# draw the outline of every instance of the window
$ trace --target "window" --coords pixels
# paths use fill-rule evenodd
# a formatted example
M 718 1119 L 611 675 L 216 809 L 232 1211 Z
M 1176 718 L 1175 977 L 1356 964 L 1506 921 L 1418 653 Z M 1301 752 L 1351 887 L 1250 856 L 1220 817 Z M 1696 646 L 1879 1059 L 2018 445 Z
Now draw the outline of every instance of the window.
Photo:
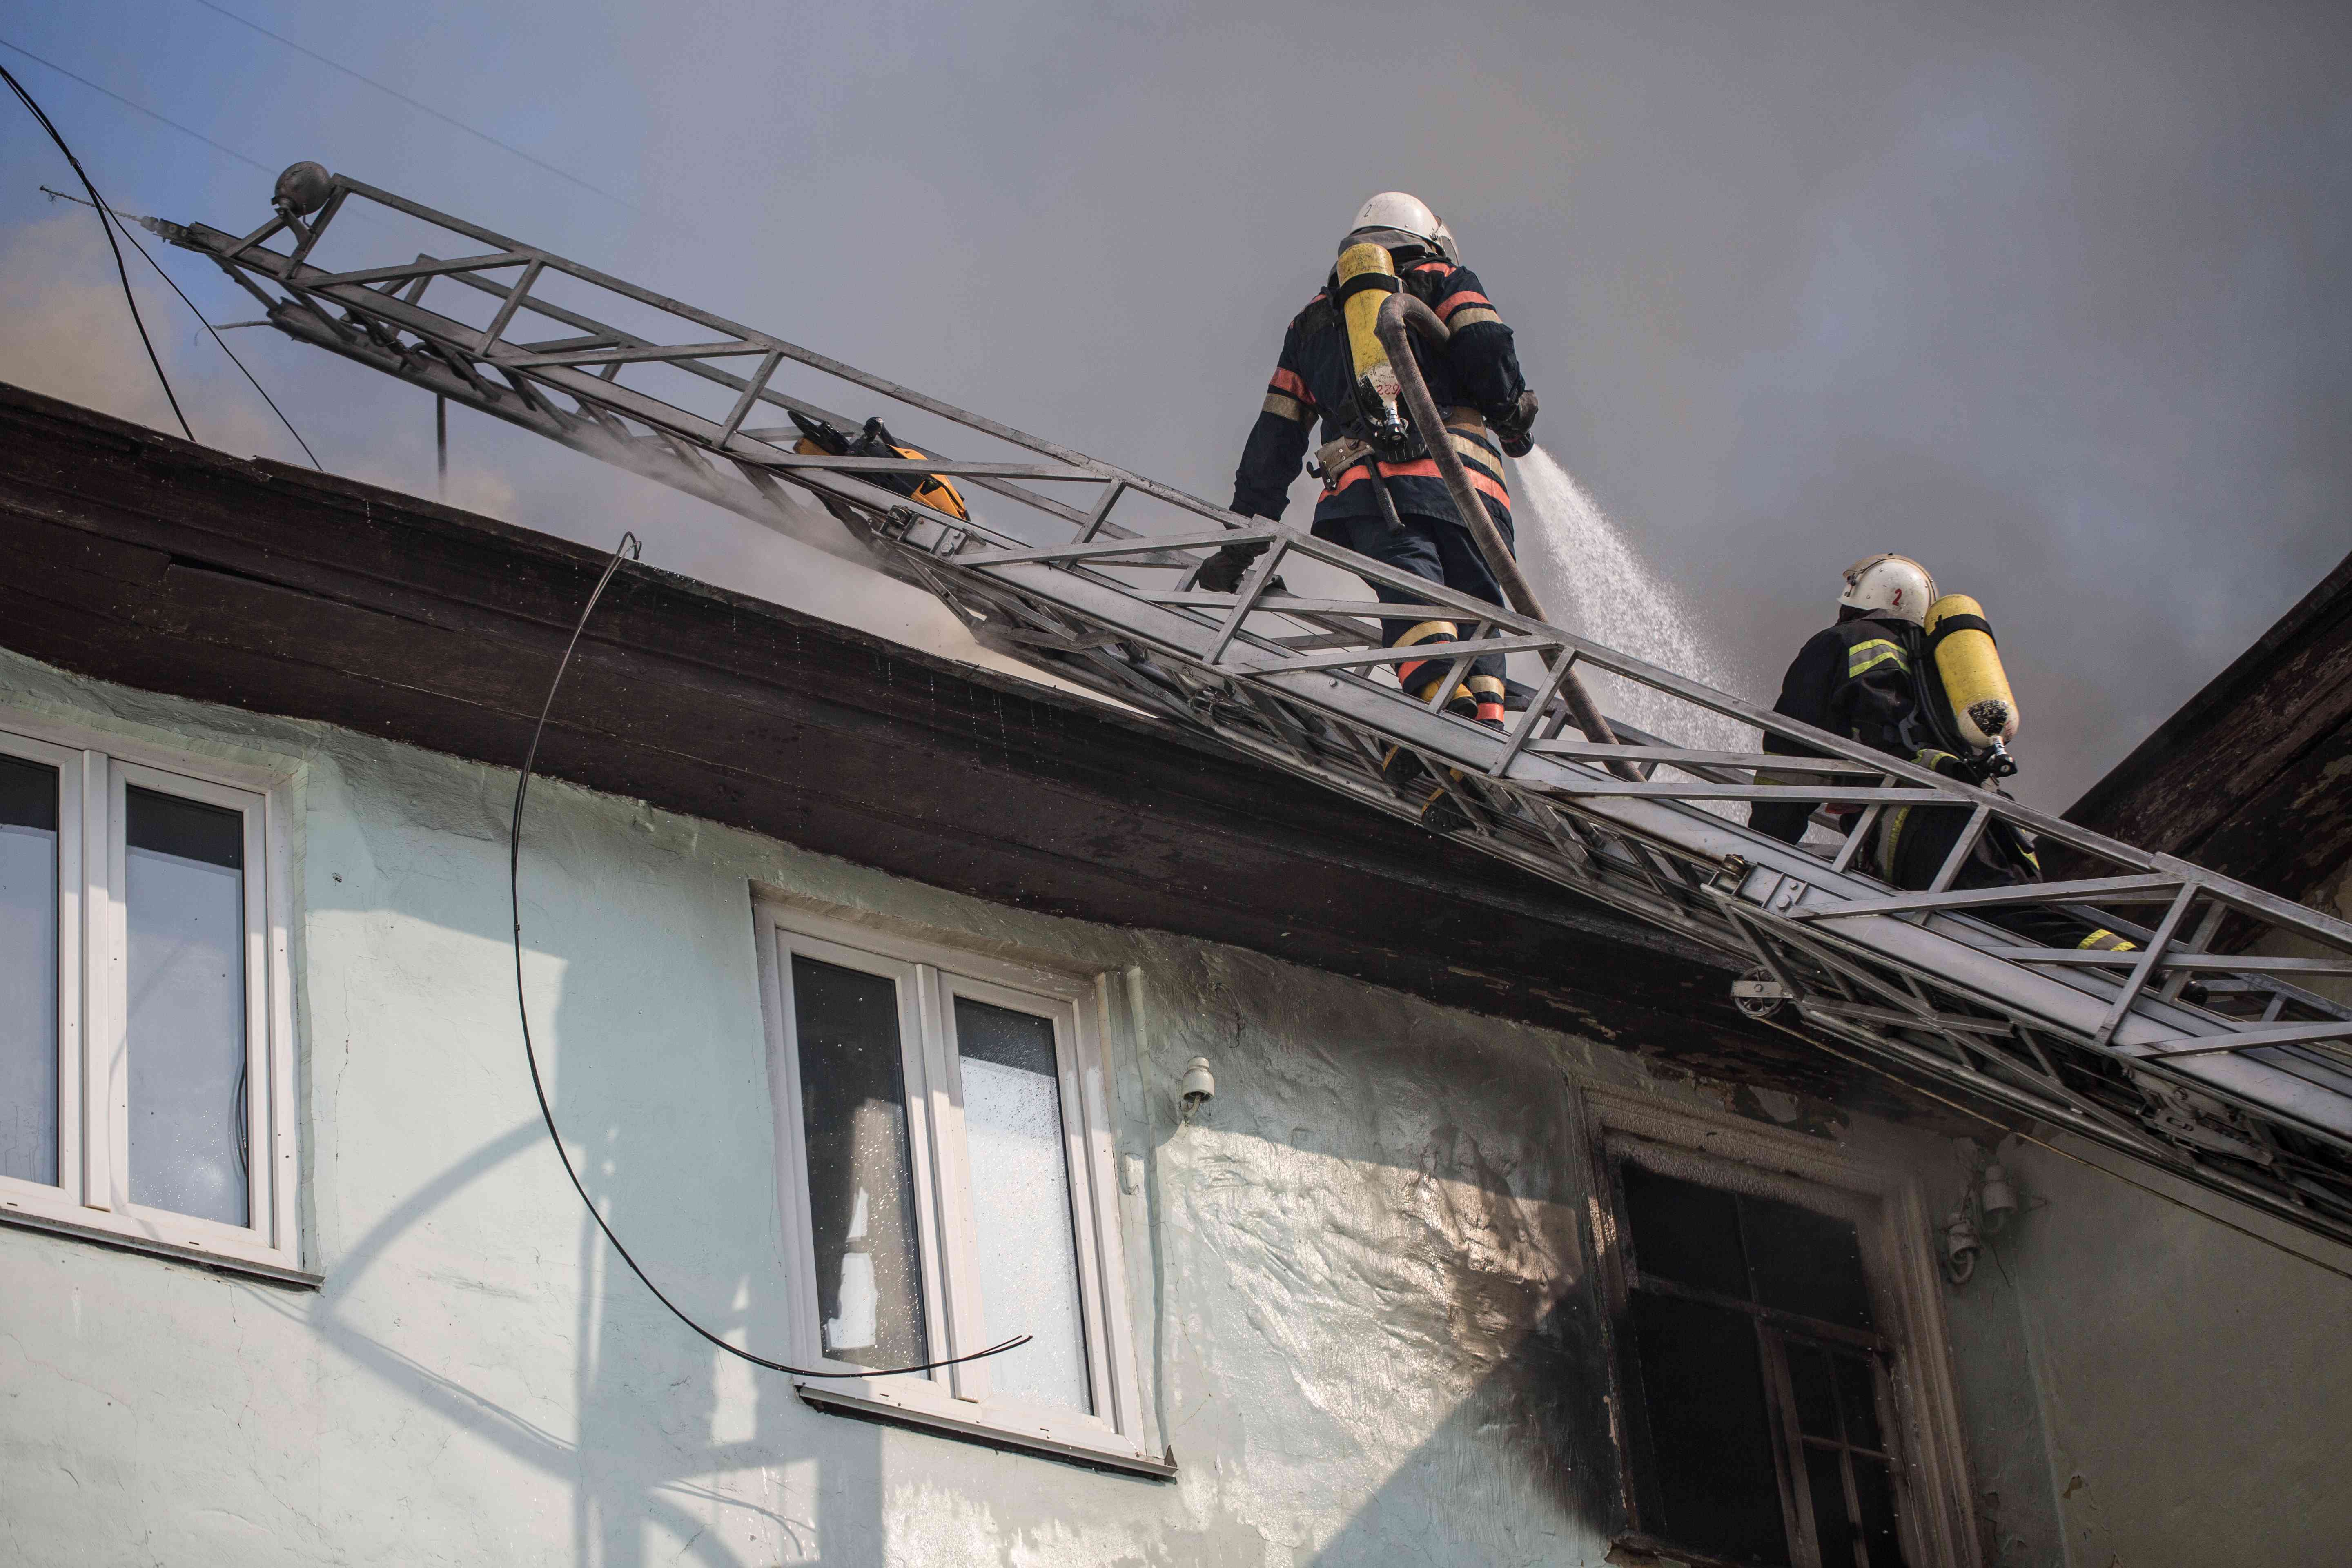
M 1144 1446 L 1128 1332 L 1096 990 L 1091 982 L 910 942 L 763 903 L 759 915 L 784 1205 L 795 1281 L 795 1359 L 803 1364 L 880 1368 L 960 1356 L 1024 1333 L 1030 1343 L 981 1362 L 919 1373 L 803 1385 L 813 1403 L 857 1407 L 1036 1448 L 1160 1470 Z
M 1786 1200 L 1663 1173 L 1622 1145 L 1612 1164 L 1622 1226 L 1622 1301 L 1634 1510 L 1642 1534 L 1717 1561 L 1773 1568 L 1898 1568 L 1906 1563 L 1890 1366 L 1895 1348 L 1877 1321 L 1856 1222 Z
M 276 912 L 268 792 L 185 772 L 185 761 L 107 741 L 104 751 L 69 742 L 98 739 L 11 721 L 0 731 L 0 1216 L 108 1231 L 135 1241 L 290 1269 L 295 1267 L 291 1054 L 284 969 L 284 920 Z

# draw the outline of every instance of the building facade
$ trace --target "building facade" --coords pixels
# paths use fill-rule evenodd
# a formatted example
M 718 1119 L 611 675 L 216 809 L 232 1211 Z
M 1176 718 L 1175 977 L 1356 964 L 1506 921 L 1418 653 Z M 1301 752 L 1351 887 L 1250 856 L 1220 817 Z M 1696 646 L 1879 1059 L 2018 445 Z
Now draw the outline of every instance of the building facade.
M 0 1562 L 14 1563 L 2318 1563 L 2352 1536 L 2352 1505 L 2326 1473 L 2351 1383 L 2333 1352 L 2347 1283 L 1738 1018 L 1716 967 L 1429 838 L 1119 717 L 649 572 L 615 585 L 552 723 L 509 904 L 513 765 L 598 560 L 566 545 L 375 490 L 228 460 L 23 394 L 5 395 L 0 517 L 23 565 L 0 590 L 0 983 L 8 986 L 0 1175 Z M 542 1123 L 517 1003 L 523 1003 L 562 1146 L 595 1210 L 679 1310 L 731 1347 L 838 1374 L 1026 1344 L 929 1373 L 799 1376 L 753 1366 L 698 1338 L 627 1271 L 580 1202 Z M 1965 1286 L 1947 1281 L 1938 1227 L 1995 1142 L 2028 1201 Z M 1215 1093 L 1183 1100 L 1196 1058 Z

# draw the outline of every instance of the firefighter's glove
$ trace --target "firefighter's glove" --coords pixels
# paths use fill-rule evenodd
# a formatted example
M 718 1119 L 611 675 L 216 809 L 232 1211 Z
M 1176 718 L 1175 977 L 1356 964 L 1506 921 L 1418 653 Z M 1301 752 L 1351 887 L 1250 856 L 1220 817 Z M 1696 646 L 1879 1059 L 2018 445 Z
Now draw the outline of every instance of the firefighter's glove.
M 1489 423 L 1496 435 L 1503 451 L 1514 458 L 1526 457 L 1535 444 L 1530 431 L 1539 406 L 1533 390 L 1523 389 L 1515 401 L 1504 409 L 1490 416 Z
M 1234 593 L 1250 568 L 1269 547 L 1265 541 L 1223 545 L 1203 564 L 1197 581 L 1198 587 L 1204 591 L 1217 593 Z

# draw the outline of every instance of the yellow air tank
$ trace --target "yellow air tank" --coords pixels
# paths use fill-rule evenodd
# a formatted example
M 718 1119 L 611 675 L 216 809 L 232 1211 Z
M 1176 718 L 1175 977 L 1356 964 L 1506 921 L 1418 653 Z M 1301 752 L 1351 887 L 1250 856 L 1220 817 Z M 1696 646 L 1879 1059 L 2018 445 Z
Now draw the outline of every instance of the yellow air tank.
M 1397 412 L 1402 384 L 1375 329 L 1380 308 L 1401 287 L 1391 254 L 1381 246 L 1366 243 L 1347 247 L 1337 260 L 1338 300 L 1345 321 L 1360 398 L 1380 405 L 1363 409 L 1368 420 L 1376 426 L 1402 426 Z
M 1980 605 L 1970 596 L 1955 594 L 1938 598 L 1929 608 L 1925 622 L 1927 646 L 1962 739 L 1974 747 L 1983 750 L 2011 740 L 2019 729 L 2019 710 Z
M 1379 310 L 1388 294 L 1397 291 L 1393 260 L 1385 247 L 1367 243 L 1348 247 L 1339 256 L 1337 268 L 1342 310 L 1349 334 L 1353 367 L 1359 377 L 1373 374 L 1376 369 L 1390 369 L 1386 350 L 1376 334 L 1375 325 Z M 1356 279 L 1376 275 L 1390 279 L 1388 283 L 1350 286 Z

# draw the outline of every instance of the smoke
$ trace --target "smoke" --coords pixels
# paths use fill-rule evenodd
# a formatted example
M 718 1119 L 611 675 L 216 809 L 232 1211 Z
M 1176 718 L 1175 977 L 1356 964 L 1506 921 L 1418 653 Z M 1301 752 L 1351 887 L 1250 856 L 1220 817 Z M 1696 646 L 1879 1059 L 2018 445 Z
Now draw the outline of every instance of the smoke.
M 753 1 L 512 0 L 503 5 L 275 6 L 277 30 L 393 80 L 636 204 L 606 203 L 383 95 L 362 91 L 198 7 L 90 0 L 18 8 L 9 37 L 268 167 L 307 157 L 1203 495 L 1223 499 L 1286 322 L 1324 277 L 1338 228 L 1370 190 L 1413 189 L 1448 216 L 1517 338 L 1550 447 L 1613 510 L 1759 696 L 1827 613 L 1838 567 L 1869 551 L 1899 548 L 1985 600 L 2029 713 L 2021 796 L 2060 807 L 2239 651 L 2341 556 L 2352 456 L 2352 7 L 2307 0 L 1967 7 L 1877 0 L 1455 7 L 1433 32 L 1423 10 L 1328 4 L 782 6 Z M 494 471 L 513 491 L 498 514 L 601 546 L 635 524 L 661 564 L 978 663 L 995 665 L 920 596 L 529 437 L 453 410 L 454 486 Z M 36 71 L 35 86 L 109 194 L 124 205 L 234 229 L 261 221 L 269 176 L 81 87 Z M 233 335 L 332 467 L 433 493 L 430 406 L 412 390 L 257 330 Z M 0 192 L 0 234 L 47 217 L 33 185 L 71 177 L 24 121 Z M 233 384 L 190 412 L 204 440 L 298 457 Z M 253 313 L 236 290 L 184 256 L 165 261 L 216 318 Z M 91 316 L 91 341 L 138 353 L 124 326 Z
M 136 334 L 95 215 L 76 207 L 13 231 L 0 248 L 0 379 L 176 436 L 182 433 Z M 241 405 L 215 397 L 192 339 L 203 331 L 125 244 L 125 258 L 148 330 L 200 441 L 229 451 L 252 450 L 267 445 L 275 423 L 263 409 L 257 421 Z

